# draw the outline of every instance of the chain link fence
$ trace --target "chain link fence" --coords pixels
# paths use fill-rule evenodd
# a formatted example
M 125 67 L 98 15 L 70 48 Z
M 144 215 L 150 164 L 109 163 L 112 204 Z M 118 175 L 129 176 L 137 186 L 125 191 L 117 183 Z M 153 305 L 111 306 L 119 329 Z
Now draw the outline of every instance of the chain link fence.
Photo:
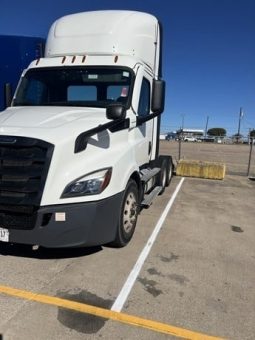
M 167 154 L 172 156 L 176 165 L 179 159 L 205 161 L 225 163 L 226 167 L 226 174 L 233 175 L 238 175 L 255 177 L 255 145 L 243 144 L 224 144 L 201 142 L 168 141 L 160 141 L 160 154 Z

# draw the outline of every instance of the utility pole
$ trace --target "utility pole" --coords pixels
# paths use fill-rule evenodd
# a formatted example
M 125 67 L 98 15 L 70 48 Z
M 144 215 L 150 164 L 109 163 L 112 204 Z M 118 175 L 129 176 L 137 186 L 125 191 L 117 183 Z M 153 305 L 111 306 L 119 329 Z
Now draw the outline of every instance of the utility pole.
M 243 116 L 243 110 L 241 106 L 240 109 L 239 118 L 238 127 L 237 140 L 237 144 L 238 142 L 239 144 L 240 134 L 241 120 Z
M 209 116 L 207 116 L 206 124 L 204 136 L 205 138 L 207 135 L 208 124 L 209 120 Z
M 183 128 L 180 127 L 178 139 L 178 147 L 179 145 L 178 152 L 179 150 L 178 154 L 178 158 L 180 161 L 181 157 L 181 146 L 183 135 Z
M 181 127 L 183 131 L 184 127 L 184 120 L 185 114 L 180 115 L 182 116 L 182 127 Z

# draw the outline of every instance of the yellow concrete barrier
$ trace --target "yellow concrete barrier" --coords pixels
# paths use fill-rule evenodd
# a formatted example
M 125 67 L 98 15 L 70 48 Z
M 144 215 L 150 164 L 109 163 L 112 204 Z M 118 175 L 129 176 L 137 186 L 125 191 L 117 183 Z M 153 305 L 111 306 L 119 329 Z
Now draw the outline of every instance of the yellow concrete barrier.
M 176 171 L 176 175 L 180 176 L 189 177 L 195 177 L 209 179 L 224 179 L 225 175 L 226 168 L 225 164 L 213 162 L 200 161 L 192 160 L 180 160 L 177 165 Z

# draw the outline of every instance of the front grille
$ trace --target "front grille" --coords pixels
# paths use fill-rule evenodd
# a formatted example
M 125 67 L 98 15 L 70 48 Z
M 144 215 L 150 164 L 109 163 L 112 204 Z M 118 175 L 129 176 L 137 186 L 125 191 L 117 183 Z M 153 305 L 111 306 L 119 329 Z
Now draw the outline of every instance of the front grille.
M 36 219 L 36 213 L 40 204 L 41 199 L 48 171 L 54 147 L 53 145 L 38 139 L 12 136 L 0 136 L 0 227 L 4 228 L 23 229 L 33 229 Z
M 35 211 L 33 214 L 15 213 L 9 214 L 11 213 L 4 213 L 0 212 L 0 225 L 7 229 L 11 229 L 30 230 L 35 226 L 37 215 Z

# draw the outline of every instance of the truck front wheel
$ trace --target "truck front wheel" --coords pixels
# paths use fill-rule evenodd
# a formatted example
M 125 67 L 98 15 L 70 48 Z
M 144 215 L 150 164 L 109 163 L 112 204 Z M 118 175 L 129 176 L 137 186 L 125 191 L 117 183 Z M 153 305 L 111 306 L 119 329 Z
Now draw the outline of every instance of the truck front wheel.
M 121 205 L 121 209 L 119 219 L 115 240 L 110 244 L 113 246 L 118 248 L 123 247 L 127 245 L 131 239 L 134 233 L 136 225 L 138 214 L 138 190 L 136 182 L 134 180 L 130 179 L 126 187 L 123 197 Z

